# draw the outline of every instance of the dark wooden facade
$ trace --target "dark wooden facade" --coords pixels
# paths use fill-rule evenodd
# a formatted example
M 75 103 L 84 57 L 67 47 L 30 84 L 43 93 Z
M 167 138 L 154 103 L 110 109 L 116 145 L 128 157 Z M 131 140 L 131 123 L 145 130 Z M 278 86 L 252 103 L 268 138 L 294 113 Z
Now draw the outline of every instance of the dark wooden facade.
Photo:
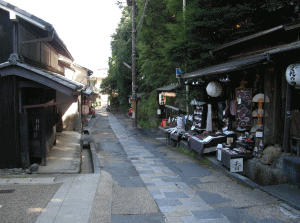
M 73 58 L 57 35 L 52 25 L 34 16 L 21 12 L 14 6 L 0 2 L 0 107 L 0 126 L 1 130 L 0 139 L 0 168 L 26 168 L 32 163 L 40 163 L 45 166 L 47 153 L 55 143 L 56 125 L 58 123 L 57 104 L 66 103 L 57 101 L 57 93 L 65 95 L 64 99 L 69 98 L 68 102 L 77 101 L 77 98 L 83 85 L 70 80 L 64 77 L 63 66 L 58 63 L 58 56 L 62 55 L 73 61 Z
M 17 82 L 15 76 L 10 76 L 8 77 L 4 77 L 0 78 L 0 98 L 1 96 L 0 105 L 1 109 L 0 110 L 0 126 L 1 130 L 0 139 L 1 146 L 0 147 L 0 163 L 1 167 L 11 168 L 12 167 L 21 167 L 21 153 L 19 143 L 19 137 L 18 128 L 19 124 L 17 115 L 18 113 L 18 103 L 16 103 L 16 99 L 17 95 L 15 89 Z

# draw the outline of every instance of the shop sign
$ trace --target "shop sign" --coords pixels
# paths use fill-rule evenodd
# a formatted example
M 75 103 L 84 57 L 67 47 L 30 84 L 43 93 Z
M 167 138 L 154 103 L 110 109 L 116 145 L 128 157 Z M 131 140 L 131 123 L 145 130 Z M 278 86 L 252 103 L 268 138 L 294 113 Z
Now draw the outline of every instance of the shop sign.
M 89 114 L 89 106 L 87 105 L 82 105 L 82 114 L 85 115 Z
M 162 95 L 168 97 L 176 97 L 176 93 L 172 92 L 162 92 Z
M 237 158 L 235 159 L 231 159 L 230 162 L 230 172 L 242 172 L 243 170 L 243 158 Z

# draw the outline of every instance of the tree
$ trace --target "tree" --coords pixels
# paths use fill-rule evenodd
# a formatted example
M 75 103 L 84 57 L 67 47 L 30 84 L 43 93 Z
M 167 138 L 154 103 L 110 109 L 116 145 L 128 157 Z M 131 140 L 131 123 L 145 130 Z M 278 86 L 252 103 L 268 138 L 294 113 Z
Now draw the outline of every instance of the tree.
M 187 0 L 186 12 L 183 12 L 182 0 L 137 0 L 137 75 L 138 93 L 144 93 L 138 119 L 145 122 L 155 116 L 157 106 L 155 102 L 156 94 L 155 89 L 177 81 L 175 77 L 175 67 L 184 68 L 187 73 L 222 62 L 221 60 L 214 60 L 210 55 L 209 51 L 223 44 L 257 32 L 265 30 L 294 20 L 299 18 L 299 1 L 288 1 L 270 0 L 260 1 L 246 0 L 242 1 L 222 0 Z M 111 43 L 112 51 L 112 56 L 109 63 L 109 77 L 102 83 L 102 88 L 119 93 L 118 99 L 124 108 L 128 107 L 127 98 L 131 91 L 131 70 L 124 66 L 123 61 L 131 65 L 131 7 L 124 7 L 122 18 Z M 183 87 L 181 93 L 182 101 L 186 100 Z M 191 95 L 197 95 L 197 92 L 191 92 Z
M 112 57 L 110 58 L 109 65 L 108 77 L 103 80 L 101 87 L 107 92 L 111 94 L 113 92 L 118 93 L 118 102 L 121 106 L 121 108 L 126 109 L 128 108 L 128 96 L 131 89 L 131 70 L 126 67 L 123 63 L 130 61 L 131 57 L 131 49 L 132 45 L 130 40 L 131 38 L 131 25 L 130 8 L 126 6 L 122 12 L 121 20 L 115 34 L 112 37 L 111 47 L 112 49 Z

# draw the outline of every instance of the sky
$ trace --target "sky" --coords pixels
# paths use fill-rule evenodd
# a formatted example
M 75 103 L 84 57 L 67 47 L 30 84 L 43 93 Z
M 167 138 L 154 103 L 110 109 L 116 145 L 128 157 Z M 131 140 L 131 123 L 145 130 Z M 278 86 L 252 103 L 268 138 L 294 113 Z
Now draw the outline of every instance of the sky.
M 97 69 L 108 68 L 108 58 L 111 54 L 110 45 L 110 35 L 114 34 L 121 17 L 121 9 L 116 4 L 117 0 L 43 0 L 3 0 L 36 16 L 53 25 L 59 36 L 65 44 L 75 60 L 75 63 L 92 70 L 95 72 Z M 123 3 L 124 7 L 127 3 Z

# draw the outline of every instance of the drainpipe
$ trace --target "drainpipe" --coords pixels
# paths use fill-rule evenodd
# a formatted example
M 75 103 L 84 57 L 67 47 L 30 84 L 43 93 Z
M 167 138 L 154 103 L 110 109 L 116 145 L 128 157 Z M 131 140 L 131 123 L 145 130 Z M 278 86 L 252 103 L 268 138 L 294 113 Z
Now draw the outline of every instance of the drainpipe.
M 13 27 L 12 28 L 12 32 L 13 48 L 13 54 L 17 54 L 18 52 L 18 19 L 16 13 L 12 12 L 10 12 L 9 15 L 10 15 L 10 19 L 12 23 Z

